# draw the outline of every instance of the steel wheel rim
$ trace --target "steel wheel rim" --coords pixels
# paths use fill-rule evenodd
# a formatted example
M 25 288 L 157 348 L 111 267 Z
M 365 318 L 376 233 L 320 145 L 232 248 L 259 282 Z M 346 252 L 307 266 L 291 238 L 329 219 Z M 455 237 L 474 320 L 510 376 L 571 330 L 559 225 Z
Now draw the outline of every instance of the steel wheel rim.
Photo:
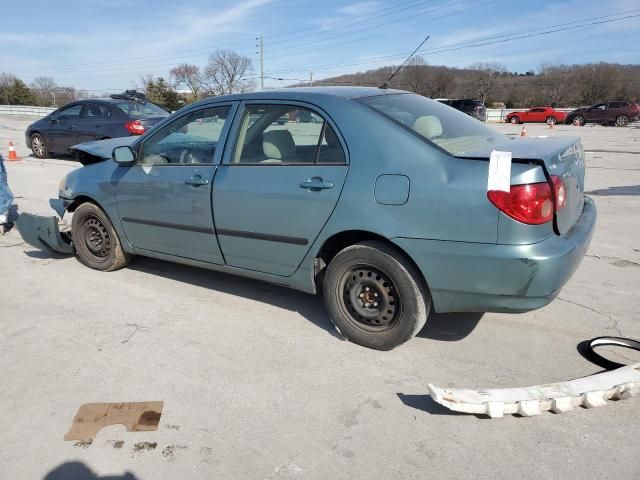
M 93 215 L 89 215 L 82 221 L 82 240 L 90 256 L 94 257 L 95 261 L 103 261 L 111 254 L 111 239 L 109 231 L 102 221 L 97 217 Z
M 616 123 L 619 126 L 626 126 L 629 122 L 628 118 L 623 116 L 621 116 L 617 118 Z
M 574 125 L 582 125 L 584 123 L 584 119 L 582 117 L 578 116 L 579 117 L 575 117 L 573 121 Z
M 380 333 L 390 330 L 397 324 L 402 312 L 402 303 L 397 288 L 389 275 L 380 268 L 365 264 L 359 264 L 351 267 L 340 277 L 339 286 L 339 292 L 340 306 L 348 320 L 354 327 L 369 333 Z
M 41 138 L 36 136 L 32 140 L 32 147 L 36 155 L 43 156 L 44 154 L 44 146 L 43 142 Z
M 517 118 L 513 117 L 512 117 L 510 121 L 513 124 L 517 124 L 518 122 Z
M 547 124 L 556 124 L 556 119 L 552 117 L 551 117 L 547 119 Z

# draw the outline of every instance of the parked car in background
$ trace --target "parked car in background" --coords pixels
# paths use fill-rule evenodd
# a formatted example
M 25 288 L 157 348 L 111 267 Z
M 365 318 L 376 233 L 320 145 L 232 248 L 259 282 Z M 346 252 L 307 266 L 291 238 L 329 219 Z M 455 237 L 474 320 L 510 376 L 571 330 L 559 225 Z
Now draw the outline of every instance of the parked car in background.
M 580 264 L 594 229 L 596 214 L 593 202 L 584 194 L 584 152 L 578 138 L 510 138 L 453 109 L 424 97 L 397 90 L 374 88 L 319 87 L 273 90 L 209 98 L 183 108 L 140 137 L 91 142 L 74 146 L 104 160 L 69 172 L 60 182 L 59 197 L 51 203 L 60 216 L 73 211 L 70 246 L 57 231 L 57 218 L 22 215 L 18 228 L 27 243 L 76 253 L 83 264 L 96 270 L 111 271 L 124 267 L 135 254 L 237 274 L 323 295 L 330 318 L 347 339 L 375 349 L 391 349 L 418 334 L 431 312 L 524 312 L 550 303 Z M 488 162 L 493 150 L 512 151 L 513 161 L 505 186 L 487 191 Z M 277 124 L 283 116 L 310 120 Z
M 540 123 L 555 124 L 559 122 L 563 123 L 566 118 L 566 113 L 554 109 L 550 107 L 534 107 L 527 110 L 512 112 L 506 115 L 505 122 L 514 124 L 527 123 Z
M 583 107 L 570 112 L 567 116 L 566 123 L 581 126 L 587 123 L 614 124 L 617 126 L 627 126 L 629 123 L 640 120 L 640 104 L 628 101 L 610 101 L 608 102 L 600 103 L 587 107 Z
M 146 130 L 168 116 L 168 112 L 156 105 L 147 101 L 143 94 L 135 91 L 128 91 L 123 94 L 115 94 L 105 99 L 88 99 L 69 103 L 30 125 L 25 132 L 25 142 L 36 157 L 43 158 L 56 153 L 69 153 L 69 147 L 83 142 L 144 134 Z
M 443 103 L 467 114 L 480 121 L 485 122 L 486 120 L 486 109 L 484 103 L 478 100 L 468 99 L 436 99 L 441 103 Z

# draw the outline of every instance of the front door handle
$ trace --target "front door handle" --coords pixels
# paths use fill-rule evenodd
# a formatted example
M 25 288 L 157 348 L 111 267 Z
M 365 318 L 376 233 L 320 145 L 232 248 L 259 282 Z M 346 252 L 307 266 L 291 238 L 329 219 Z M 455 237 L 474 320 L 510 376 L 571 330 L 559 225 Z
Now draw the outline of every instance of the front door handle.
M 334 187 L 334 183 L 329 181 L 325 181 L 320 177 L 313 177 L 308 180 L 300 184 L 300 187 L 307 189 L 311 191 L 319 191 L 325 189 L 330 189 Z
M 205 185 L 209 184 L 209 180 L 205 178 L 203 178 L 199 175 L 195 175 L 185 181 L 185 184 L 193 186 L 198 186 Z

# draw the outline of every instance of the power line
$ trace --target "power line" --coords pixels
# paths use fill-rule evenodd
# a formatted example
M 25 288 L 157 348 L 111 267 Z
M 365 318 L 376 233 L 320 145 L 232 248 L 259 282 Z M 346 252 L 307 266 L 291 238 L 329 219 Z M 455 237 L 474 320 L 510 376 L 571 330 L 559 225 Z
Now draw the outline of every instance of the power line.
M 446 45 L 432 49 L 418 51 L 417 54 L 440 53 L 506 42 L 517 39 L 545 35 L 578 28 L 624 20 L 640 16 L 639 14 L 631 15 L 612 19 L 589 22 L 588 21 L 597 18 L 604 18 L 623 14 L 611 14 L 613 15 L 594 17 L 582 20 L 580 24 L 574 25 L 576 21 L 548 27 L 544 27 L 546 31 L 524 35 L 520 35 L 516 32 L 508 33 L 501 35 L 502 39 L 480 43 L 480 39 Z M 409 52 L 400 53 L 357 62 L 350 62 L 313 66 L 306 66 L 299 69 L 275 70 L 268 72 L 270 74 L 295 72 L 305 70 L 319 70 L 362 65 L 381 62 L 405 57 Z M 565 25 L 573 25 L 562 28 L 549 29 Z M 623 13 L 640 12 L 639 9 Z

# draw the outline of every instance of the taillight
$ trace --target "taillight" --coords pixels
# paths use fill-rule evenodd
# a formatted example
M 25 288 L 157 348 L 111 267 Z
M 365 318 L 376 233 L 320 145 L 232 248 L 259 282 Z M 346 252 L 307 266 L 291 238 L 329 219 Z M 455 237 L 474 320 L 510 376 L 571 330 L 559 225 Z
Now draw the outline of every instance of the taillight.
M 558 211 L 566 205 L 566 188 L 563 181 L 559 177 L 551 176 L 555 191 L 555 207 L 550 185 L 546 182 L 521 185 L 512 185 L 509 192 L 499 191 L 489 191 L 486 196 L 500 211 L 512 218 L 523 223 L 534 225 L 543 224 L 552 220 L 554 211 Z
M 132 134 L 135 135 L 140 135 L 144 133 L 145 129 L 141 122 L 138 120 L 135 120 L 125 123 L 124 127 Z

